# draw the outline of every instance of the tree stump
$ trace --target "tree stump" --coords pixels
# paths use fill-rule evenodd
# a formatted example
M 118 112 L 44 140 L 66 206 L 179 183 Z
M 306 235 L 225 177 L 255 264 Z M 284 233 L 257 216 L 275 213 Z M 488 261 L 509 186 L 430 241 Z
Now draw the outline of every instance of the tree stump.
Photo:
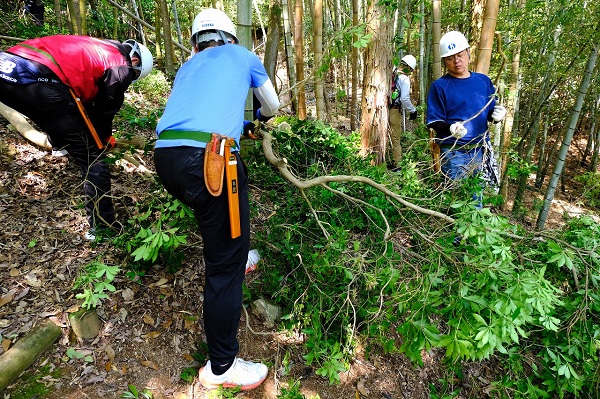
M 0 392 L 10 385 L 21 373 L 34 363 L 36 359 L 58 339 L 61 335 L 61 328 L 52 322 L 48 322 L 39 326 L 18 341 L 5 353 L 0 358 Z
M 76 336 L 84 340 L 93 339 L 99 334 L 101 324 L 95 308 L 89 309 L 81 309 L 68 315 L 71 327 Z

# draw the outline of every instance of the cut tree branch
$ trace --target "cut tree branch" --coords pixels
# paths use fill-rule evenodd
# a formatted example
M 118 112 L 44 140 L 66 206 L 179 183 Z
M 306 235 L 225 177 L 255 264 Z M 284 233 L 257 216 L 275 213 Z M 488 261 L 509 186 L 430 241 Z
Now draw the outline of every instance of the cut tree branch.
M 399 203 L 408 208 L 420 213 L 438 218 L 450 223 L 454 223 L 456 221 L 451 217 L 439 212 L 424 208 L 405 200 L 399 195 L 389 189 L 384 185 L 376 182 L 367 177 L 350 175 L 322 176 L 307 180 L 302 180 L 296 177 L 290 169 L 285 159 L 277 156 L 273 151 L 272 143 L 274 137 L 268 132 L 263 129 L 262 134 L 263 138 L 262 145 L 265 156 L 270 163 L 277 168 L 281 175 L 301 191 L 317 186 L 322 186 L 334 192 L 327 184 L 335 182 L 341 183 L 346 182 L 356 182 L 368 185 L 378 190 Z M 389 238 L 389 227 L 385 218 L 384 219 L 388 227 L 386 230 L 386 239 Z M 352 198 L 353 201 L 363 203 L 356 198 Z

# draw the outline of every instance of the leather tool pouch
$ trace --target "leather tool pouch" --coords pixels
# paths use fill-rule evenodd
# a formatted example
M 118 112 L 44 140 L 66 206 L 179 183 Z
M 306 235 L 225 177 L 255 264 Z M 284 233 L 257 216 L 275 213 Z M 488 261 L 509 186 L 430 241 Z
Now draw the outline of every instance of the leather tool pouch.
M 225 158 L 223 155 L 219 154 L 221 141 L 221 136 L 213 133 L 212 136 L 212 142 L 207 144 L 205 152 L 204 167 L 204 174 L 206 186 L 211 195 L 218 196 L 222 193 L 224 178 L 225 162 Z

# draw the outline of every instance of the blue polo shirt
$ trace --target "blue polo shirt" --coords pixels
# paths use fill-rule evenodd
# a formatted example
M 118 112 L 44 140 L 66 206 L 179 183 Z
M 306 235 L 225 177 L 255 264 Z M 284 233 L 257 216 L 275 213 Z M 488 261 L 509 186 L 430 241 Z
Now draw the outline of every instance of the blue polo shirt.
M 181 67 L 177 73 L 172 90 L 163 115 L 157 125 L 156 129 L 159 139 L 156 143 L 155 148 L 183 146 L 205 147 L 205 143 L 186 139 L 160 140 L 160 133 L 166 130 L 175 130 L 217 133 L 235 139 L 238 144 L 242 132 L 245 104 L 249 88 L 261 87 L 268 78 L 265 68 L 257 56 L 242 46 L 230 44 L 208 48 L 196 54 Z

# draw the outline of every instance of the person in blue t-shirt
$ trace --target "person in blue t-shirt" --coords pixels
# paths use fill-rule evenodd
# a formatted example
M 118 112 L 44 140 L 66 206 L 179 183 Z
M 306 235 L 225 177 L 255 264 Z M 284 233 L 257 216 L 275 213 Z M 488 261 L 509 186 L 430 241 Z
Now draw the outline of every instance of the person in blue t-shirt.
M 483 74 L 468 70 L 470 55 L 468 41 L 461 32 L 452 31 L 445 34 L 440 41 L 440 54 L 448 73 L 433 82 L 428 93 L 427 106 L 427 126 L 435 130 L 440 150 L 441 169 L 446 177 L 455 181 L 483 171 L 484 155 L 485 147 L 489 145 L 488 122 L 498 123 L 506 116 L 506 109 L 501 105 L 496 104 L 495 95 L 496 91 L 490 78 Z M 479 202 L 481 208 L 481 196 L 477 195 Z
M 261 105 L 255 114 L 258 120 L 264 122 L 274 116 L 280 106 L 277 94 L 259 58 L 238 43 L 233 23 L 225 13 L 216 9 L 205 9 L 196 16 L 192 26 L 191 42 L 195 54 L 179 69 L 163 115 L 157 125 L 158 139 L 155 146 L 154 160 L 157 173 L 166 190 L 194 211 L 203 242 L 205 269 L 205 280 L 203 310 L 204 327 L 208 346 L 209 360 L 199 373 L 199 382 L 207 388 L 240 386 L 242 390 L 253 389 L 262 383 L 268 374 L 267 365 L 238 359 L 239 346 L 237 334 L 242 308 L 242 288 L 250 244 L 250 220 L 247 171 L 236 148 L 231 147 L 237 161 L 237 186 L 241 236 L 234 238 L 230 229 L 228 193 L 224 188 L 221 194 L 211 193 L 205 184 L 204 167 L 205 148 L 212 132 L 234 139 L 238 148 L 242 130 L 245 104 L 248 91 L 251 87 Z

